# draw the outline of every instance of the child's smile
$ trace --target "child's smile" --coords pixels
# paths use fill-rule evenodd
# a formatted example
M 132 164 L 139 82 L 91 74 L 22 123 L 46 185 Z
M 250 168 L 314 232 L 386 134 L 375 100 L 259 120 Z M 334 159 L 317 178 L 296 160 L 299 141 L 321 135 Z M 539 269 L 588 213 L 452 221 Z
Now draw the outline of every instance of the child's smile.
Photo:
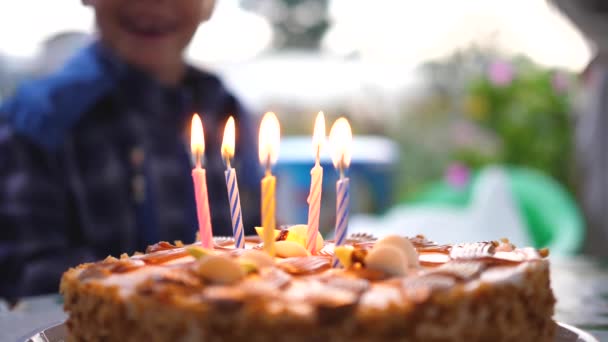
M 123 30 L 136 37 L 142 39 L 160 39 L 176 33 L 179 28 L 179 23 L 176 19 L 158 15 L 150 14 L 124 14 L 119 16 L 118 23 Z
M 199 24 L 210 16 L 214 2 L 213 0 L 159 0 L 155 1 L 143 0 L 86 0 L 94 8 L 102 42 L 127 62 L 153 74 L 163 83 L 174 83 L 179 80 L 184 67 L 183 58 L 183 52 L 194 34 Z

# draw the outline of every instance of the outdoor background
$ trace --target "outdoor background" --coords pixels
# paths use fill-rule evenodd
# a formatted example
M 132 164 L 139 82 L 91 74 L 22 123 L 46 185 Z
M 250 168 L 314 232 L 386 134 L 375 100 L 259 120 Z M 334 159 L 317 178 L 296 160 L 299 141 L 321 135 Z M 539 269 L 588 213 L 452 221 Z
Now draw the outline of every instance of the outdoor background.
M 278 167 L 281 223 L 305 223 L 306 203 L 313 152 L 309 142 L 316 113 L 323 109 L 329 124 L 340 116 L 346 116 L 354 127 L 355 147 L 351 174 L 354 188 L 352 230 L 400 229 L 407 234 L 424 233 L 437 240 L 438 229 L 444 237 L 469 237 L 458 229 L 474 226 L 472 236 L 496 238 L 515 235 L 515 240 L 574 253 L 581 249 L 585 226 L 576 200 L 577 176 L 574 164 L 574 128 L 578 104 L 585 102 L 585 68 L 592 56 L 592 49 L 575 27 L 545 0 L 392 1 L 383 0 L 218 0 L 213 19 L 202 26 L 187 54 L 192 63 L 217 72 L 257 116 L 273 110 L 280 119 L 284 138 Z M 57 68 L 76 49 L 92 39 L 94 28 L 92 12 L 75 0 L 22 0 L 0 2 L 0 101 L 11 94 L 19 82 L 41 76 Z M 332 235 L 335 172 L 325 155 L 326 180 L 323 198 L 322 229 L 326 235 Z

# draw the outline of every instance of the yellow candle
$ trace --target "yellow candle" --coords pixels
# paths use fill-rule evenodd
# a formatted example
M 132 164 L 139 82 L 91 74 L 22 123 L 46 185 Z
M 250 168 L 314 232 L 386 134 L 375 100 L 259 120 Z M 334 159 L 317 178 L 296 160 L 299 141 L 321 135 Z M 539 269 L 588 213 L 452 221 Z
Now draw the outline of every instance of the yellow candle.
M 276 223 L 276 179 L 271 172 L 271 167 L 277 160 L 280 141 L 280 126 L 276 114 L 269 112 L 264 115 L 260 125 L 259 140 L 259 157 L 260 161 L 266 170 L 266 174 L 261 183 L 261 194 L 262 192 L 261 206 L 262 226 L 264 231 L 263 236 L 264 250 L 272 256 L 276 255 L 274 246 Z
M 276 215 L 275 217 L 276 203 L 275 189 L 276 187 L 276 178 L 270 174 L 263 178 L 261 183 L 262 189 L 262 225 L 264 229 L 264 248 L 270 255 L 274 256 L 275 252 L 274 245 L 274 231 L 276 228 Z

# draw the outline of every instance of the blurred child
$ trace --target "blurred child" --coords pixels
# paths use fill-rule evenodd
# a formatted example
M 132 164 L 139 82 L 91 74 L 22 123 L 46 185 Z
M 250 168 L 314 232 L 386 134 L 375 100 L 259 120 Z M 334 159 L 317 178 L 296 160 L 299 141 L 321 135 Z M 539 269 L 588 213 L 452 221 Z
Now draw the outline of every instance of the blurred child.
M 197 111 L 202 116 L 206 140 L 205 163 L 214 235 L 232 235 L 220 148 L 224 125 L 229 115 L 234 115 L 237 123 L 237 144 L 235 161 L 239 175 L 245 227 L 250 230 L 258 222 L 256 139 L 251 119 L 216 77 L 186 64 L 183 55 L 199 24 L 210 18 L 214 5 L 214 0 L 82 0 L 94 9 L 99 33 L 99 39 L 73 57 L 62 70 L 51 77 L 24 85 L 0 110 L 0 293 L 0 297 L 10 298 L 57 291 L 60 276 L 69 266 L 127 252 L 143 251 L 147 245 L 162 240 L 192 242 L 197 227 L 189 151 L 189 127 L 192 114 Z

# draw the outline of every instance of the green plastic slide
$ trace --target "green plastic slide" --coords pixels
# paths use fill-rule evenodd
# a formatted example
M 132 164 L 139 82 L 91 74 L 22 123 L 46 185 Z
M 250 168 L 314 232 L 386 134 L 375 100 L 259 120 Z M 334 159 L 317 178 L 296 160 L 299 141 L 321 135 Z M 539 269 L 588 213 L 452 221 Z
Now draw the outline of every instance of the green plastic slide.
M 509 178 L 510 188 L 524 222 L 528 229 L 529 236 L 535 247 L 539 248 L 546 247 L 550 248 L 552 253 L 562 255 L 574 254 L 580 251 L 585 235 L 583 220 L 579 208 L 570 194 L 557 182 L 548 176 L 538 171 L 521 167 L 509 167 L 505 169 Z M 424 191 L 414 196 L 408 205 L 425 206 L 445 206 L 466 207 L 471 201 L 471 194 L 479 174 L 474 174 L 466 186 L 457 188 L 443 181 L 433 184 Z

